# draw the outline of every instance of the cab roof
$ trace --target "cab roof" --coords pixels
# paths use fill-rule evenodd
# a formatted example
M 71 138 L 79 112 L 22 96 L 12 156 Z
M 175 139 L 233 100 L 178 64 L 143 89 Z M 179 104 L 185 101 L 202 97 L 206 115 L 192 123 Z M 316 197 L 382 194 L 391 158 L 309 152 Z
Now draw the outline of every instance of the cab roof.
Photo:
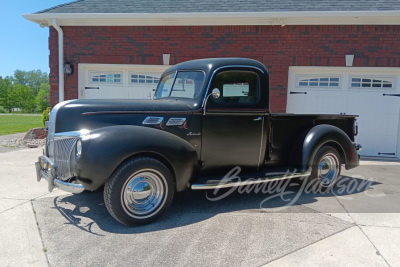
M 255 67 L 261 70 L 265 74 L 269 73 L 268 72 L 265 66 L 260 62 L 256 60 L 247 58 L 207 58 L 205 59 L 191 60 L 173 66 L 167 69 L 164 73 L 168 73 L 173 72 L 179 70 L 200 70 L 205 71 L 206 75 L 212 73 L 216 70 L 222 67 L 230 67 L 228 66 L 237 67 Z

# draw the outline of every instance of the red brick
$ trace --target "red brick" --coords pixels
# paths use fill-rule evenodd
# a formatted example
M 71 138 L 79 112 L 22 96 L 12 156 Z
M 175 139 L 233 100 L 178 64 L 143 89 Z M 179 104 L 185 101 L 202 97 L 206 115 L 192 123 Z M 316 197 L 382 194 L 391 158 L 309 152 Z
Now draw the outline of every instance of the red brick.
M 373 67 L 400 67 L 399 49 L 400 45 L 400 25 L 365 26 L 344 25 L 338 26 L 320 26 L 301 25 L 284 27 L 276 26 L 154 26 L 84 27 L 63 27 L 64 32 L 65 60 L 74 65 L 74 74 L 65 78 L 65 99 L 78 98 L 78 63 L 132 64 L 131 58 L 134 58 L 134 64 L 162 64 L 162 54 L 167 53 L 171 54 L 171 63 L 177 63 L 191 59 L 211 57 L 247 57 L 259 60 L 267 66 L 271 73 L 271 111 L 276 112 L 284 112 L 286 108 L 286 95 L 289 66 L 345 66 L 345 54 L 355 54 L 354 66 Z M 49 39 L 50 59 L 51 105 L 58 102 L 58 55 L 57 32 L 51 27 Z

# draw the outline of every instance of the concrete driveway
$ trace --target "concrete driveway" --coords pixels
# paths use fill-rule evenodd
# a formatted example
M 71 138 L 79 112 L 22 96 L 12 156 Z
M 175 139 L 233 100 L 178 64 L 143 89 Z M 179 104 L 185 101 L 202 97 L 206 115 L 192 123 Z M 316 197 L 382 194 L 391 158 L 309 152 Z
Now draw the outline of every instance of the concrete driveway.
M 86 192 L 75 195 L 58 191 L 48 193 L 45 182 L 36 183 L 33 163 L 41 152 L 39 148 L 0 153 L 0 266 L 189 266 L 263 266 L 321 265 L 336 266 L 400 266 L 400 175 L 400 162 L 363 161 L 361 166 L 354 170 L 341 172 L 344 176 L 336 191 L 326 194 L 306 193 L 295 179 L 282 194 L 276 186 L 274 193 L 233 193 L 219 201 L 207 200 L 216 196 L 211 192 L 189 192 L 177 194 L 169 213 L 160 220 L 150 225 L 138 227 L 127 227 L 119 224 L 106 212 L 101 191 L 90 193 Z

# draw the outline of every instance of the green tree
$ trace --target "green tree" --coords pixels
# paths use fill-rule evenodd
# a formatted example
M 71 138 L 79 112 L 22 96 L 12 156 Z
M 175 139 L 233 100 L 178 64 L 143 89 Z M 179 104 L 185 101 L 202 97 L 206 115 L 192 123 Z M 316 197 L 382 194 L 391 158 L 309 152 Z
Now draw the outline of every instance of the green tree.
M 47 83 L 43 83 L 42 85 L 41 83 L 40 89 L 35 99 L 36 109 L 37 112 L 43 112 L 46 108 L 50 106 L 49 97 L 50 85 Z
M 49 82 L 48 74 L 43 72 L 40 70 L 25 71 L 19 70 L 15 70 L 14 73 L 13 80 L 13 84 L 19 84 L 23 85 L 28 86 L 33 90 L 35 96 L 37 95 L 40 90 L 41 84 L 48 84 Z
M 10 78 L 8 77 L 2 78 L 0 75 L 0 106 L 4 107 L 6 109 L 10 112 L 12 107 L 9 96 L 11 89 L 12 84 Z
M 27 86 L 20 84 L 14 84 L 11 89 L 11 91 L 9 94 L 10 100 L 12 107 L 18 108 L 22 109 L 23 112 L 33 112 L 35 108 L 35 99 L 33 90 L 28 86 Z

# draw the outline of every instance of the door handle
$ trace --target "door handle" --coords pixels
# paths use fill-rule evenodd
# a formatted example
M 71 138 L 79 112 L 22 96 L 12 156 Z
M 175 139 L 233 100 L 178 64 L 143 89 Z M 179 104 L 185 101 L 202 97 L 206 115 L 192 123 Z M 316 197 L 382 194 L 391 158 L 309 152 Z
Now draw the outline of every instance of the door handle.
M 258 121 L 262 120 L 262 119 L 261 115 L 260 117 L 258 117 L 252 120 L 254 121 Z
M 101 88 L 97 87 L 85 87 L 86 91 L 88 89 L 95 89 L 99 90 Z

